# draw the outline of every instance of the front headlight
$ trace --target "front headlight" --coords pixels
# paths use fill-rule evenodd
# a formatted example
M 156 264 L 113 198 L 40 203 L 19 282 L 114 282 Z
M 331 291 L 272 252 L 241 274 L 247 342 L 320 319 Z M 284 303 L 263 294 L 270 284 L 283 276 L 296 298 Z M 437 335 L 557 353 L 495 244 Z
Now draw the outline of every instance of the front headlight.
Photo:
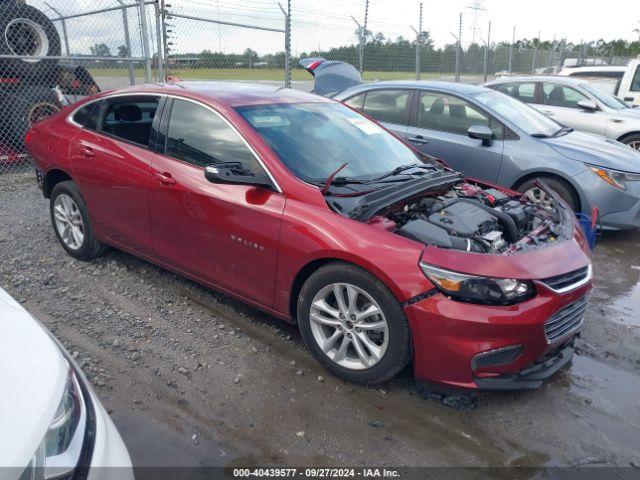
M 428 265 L 421 261 L 420 266 L 426 276 L 440 291 L 454 300 L 470 303 L 489 305 L 511 305 L 535 296 L 535 289 L 532 282 L 513 279 L 497 278 L 476 276 L 459 273 Z
M 87 423 L 87 412 L 84 397 L 77 378 L 73 370 L 69 367 L 67 380 L 63 394 L 53 419 L 32 460 L 21 476 L 19 480 L 43 480 L 70 475 L 76 468 L 81 458 Z
M 587 165 L 591 170 L 603 180 L 616 188 L 622 190 L 626 190 L 628 182 L 640 181 L 640 174 L 631 173 L 607 169 L 600 167 L 591 165 Z

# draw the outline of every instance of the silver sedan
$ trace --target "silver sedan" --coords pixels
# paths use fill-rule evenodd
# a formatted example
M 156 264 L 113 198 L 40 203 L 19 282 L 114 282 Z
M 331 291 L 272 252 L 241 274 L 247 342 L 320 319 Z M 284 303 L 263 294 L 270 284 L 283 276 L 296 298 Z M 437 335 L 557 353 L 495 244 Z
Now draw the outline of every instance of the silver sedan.
M 603 135 L 610 139 L 622 142 L 640 151 L 640 108 L 634 108 L 598 86 L 585 80 L 566 77 L 544 76 L 506 78 L 487 83 L 485 86 L 499 91 L 528 104 L 562 124 L 575 129 Z

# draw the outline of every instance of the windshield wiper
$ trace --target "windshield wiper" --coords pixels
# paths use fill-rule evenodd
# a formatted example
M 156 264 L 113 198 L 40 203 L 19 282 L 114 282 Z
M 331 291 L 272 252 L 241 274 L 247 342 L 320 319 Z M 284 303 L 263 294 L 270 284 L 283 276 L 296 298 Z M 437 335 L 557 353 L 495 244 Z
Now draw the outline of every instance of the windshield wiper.
M 360 180 L 349 177 L 337 177 L 336 175 L 341 171 L 348 166 L 348 163 L 344 163 L 328 176 L 321 190 L 322 195 L 326 194 L 329 189 L 332 185 L 362 184 L 364 182 Z
M 409 164 L 407 165 L 403 165 L 396 168 L 384 174 L 373 179 L 368 180 L 364 183 L 370 184 L 371 183 L 375 183 L 386 178 L 400 174 L 404 171 L 409 170 L 414 168 L 434 170 L 434 167 L 430 165 L 418 164 Z

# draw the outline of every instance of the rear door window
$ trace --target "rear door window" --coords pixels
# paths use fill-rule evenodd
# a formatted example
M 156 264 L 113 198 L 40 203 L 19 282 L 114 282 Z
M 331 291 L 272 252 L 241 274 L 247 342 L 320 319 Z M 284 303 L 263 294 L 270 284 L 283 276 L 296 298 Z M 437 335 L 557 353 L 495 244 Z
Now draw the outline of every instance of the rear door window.
M 527 82 L 525 83 L 506 83 L 498 84 L 495 88 L 498 92 L 504 93 L 516 99 L 526 103 L 536 103 L 536 97 L 535 93 L 536 87 L 536 82 Z
M 127 96 L 107 100 L 102 115 L 101 128 L 101 132 L 121 140 L 141 146 L 148 147 L 150 142 L 150 137 L 152 126 L 158 106 L 160 98 L 155 96 Z
M 543 101 L 544 105 L 571 108 L 579 108 L 577 104 L 583 100 L 588 100 L 587 97 L 573 88 L 562 85 L 550 83 L 543 83 Z
M 381 122 L 403 125 L 407 125 L 407 110 L 409 102 L 410 90 L 374 90 L 366 92 L 363 111 L 364 113 Z

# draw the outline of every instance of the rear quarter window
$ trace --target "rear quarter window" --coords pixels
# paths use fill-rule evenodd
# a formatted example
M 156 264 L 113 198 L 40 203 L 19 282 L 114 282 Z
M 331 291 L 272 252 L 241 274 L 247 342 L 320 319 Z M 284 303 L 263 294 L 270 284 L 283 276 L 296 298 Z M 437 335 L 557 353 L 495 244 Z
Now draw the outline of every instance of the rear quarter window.
M 97 130 L 98 118 L 100 107 L 102 103 L 101 101 L 91 103 L 77 110 L 72 118 L 73 121 L 84 128 L 90 130 Z

